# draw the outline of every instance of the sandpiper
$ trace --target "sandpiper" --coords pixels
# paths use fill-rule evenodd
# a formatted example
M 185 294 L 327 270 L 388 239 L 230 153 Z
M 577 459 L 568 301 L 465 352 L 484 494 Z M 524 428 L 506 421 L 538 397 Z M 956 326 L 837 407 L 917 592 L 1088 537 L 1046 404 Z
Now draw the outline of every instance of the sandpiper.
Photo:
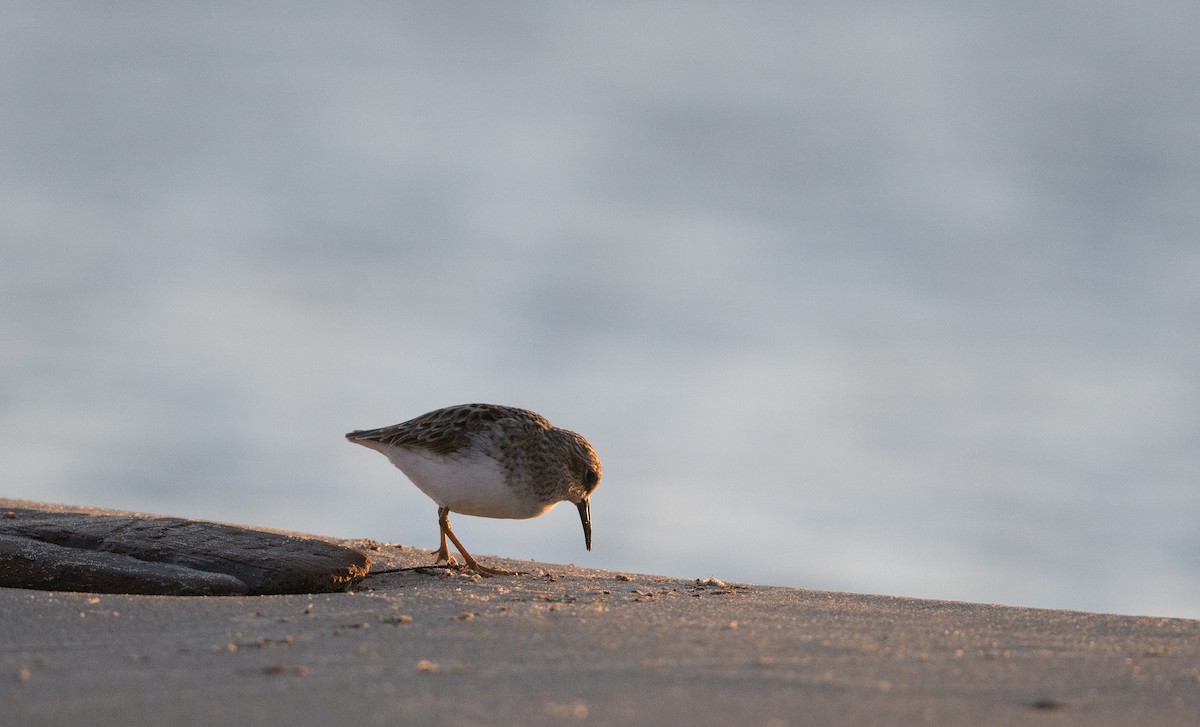
M 449 537 L 469 567 L 482 575 L 513 575 L 517 573 L 482 566 L 465 548 L 452 531 L 448 517 L 451 512 L 485 517 L 522 519 L 540 516 L 564 500 L 575 504 L 581 517 L 587 550 L 591 549 L 590 497 L 599 484 L 602 472 L 599 458 L 583 435 L 553 426 L 538 413 L 513 407 L 476 403 L 442 408 L 393 426 L 369 430 L 356 430 L 345 435 L 351 441 L 382 453 L 438 505 L 440 547 L 434 553 L 437 563 L 457 564 L 446 545 Z

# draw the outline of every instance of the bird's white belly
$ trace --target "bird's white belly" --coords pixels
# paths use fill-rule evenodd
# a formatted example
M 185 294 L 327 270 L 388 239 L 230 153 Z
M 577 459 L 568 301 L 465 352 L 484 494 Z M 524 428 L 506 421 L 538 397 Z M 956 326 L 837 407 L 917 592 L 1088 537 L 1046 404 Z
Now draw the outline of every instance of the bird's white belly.
M 541 505 L 531 492 L 517 492 L 507 484 L 500 463 L 488 456 L 467 458 L 448 457 L 398 446 L 387 445 L 380 451 L 420 489 L 441 507 L 449 508 L 451 512 L 476 516 L 523 519 L 542 515 L 554 505 Z

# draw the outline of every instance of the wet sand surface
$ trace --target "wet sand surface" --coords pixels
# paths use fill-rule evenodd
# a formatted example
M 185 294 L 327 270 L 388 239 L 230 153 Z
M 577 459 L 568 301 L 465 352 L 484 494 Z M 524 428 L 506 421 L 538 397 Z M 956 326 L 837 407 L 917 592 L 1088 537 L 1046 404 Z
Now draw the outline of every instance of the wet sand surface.
M 348 592 L 291 595 L 179 597 L 0 588 L 0 723 L 18 725 L 106 724 L 139 725 L 234 723 L 262 725 L 530 724 L 875 725 L 893 724 L 1200 725 L 1200 621 L 1067 612 L 826 592 L 610 572 L 480 556 L 488 564 L 530 572 L 526 576 L 482 578 L 452 568 L 431 568 L 429 551 L 362 541 L 336 541 L 367 553 L 373 571 Z

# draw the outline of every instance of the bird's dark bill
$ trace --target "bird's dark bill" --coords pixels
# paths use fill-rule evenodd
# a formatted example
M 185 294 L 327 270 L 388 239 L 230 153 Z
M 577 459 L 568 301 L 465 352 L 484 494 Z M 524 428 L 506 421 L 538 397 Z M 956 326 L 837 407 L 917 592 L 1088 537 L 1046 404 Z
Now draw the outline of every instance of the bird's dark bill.
M 587 498 L 576 504 L 580 514 L 585 537 L 585 542 L 587 550 L 591 550 L 592 531 L 591 528 L 590 502 Z

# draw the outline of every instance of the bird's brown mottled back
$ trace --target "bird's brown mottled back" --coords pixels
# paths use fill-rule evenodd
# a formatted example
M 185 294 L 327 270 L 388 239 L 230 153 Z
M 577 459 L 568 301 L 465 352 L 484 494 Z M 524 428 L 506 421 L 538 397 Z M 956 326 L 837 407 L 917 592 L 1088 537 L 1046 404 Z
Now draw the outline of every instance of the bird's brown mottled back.
M 391 445 L 422 448 L 439 455 L 452 455 L 471 446 L 471 436 L 488 429 L 496 422 L 507 419 L 524 422 L 528 426 L 548 430 L 552 428 L 549 422 L 539 414 L 525 409 L 491 404 L 467 404 L 436 410 L 397 425 L 376 429 L 351 432 L 347 437 L 356 440 L 372 440 Z

